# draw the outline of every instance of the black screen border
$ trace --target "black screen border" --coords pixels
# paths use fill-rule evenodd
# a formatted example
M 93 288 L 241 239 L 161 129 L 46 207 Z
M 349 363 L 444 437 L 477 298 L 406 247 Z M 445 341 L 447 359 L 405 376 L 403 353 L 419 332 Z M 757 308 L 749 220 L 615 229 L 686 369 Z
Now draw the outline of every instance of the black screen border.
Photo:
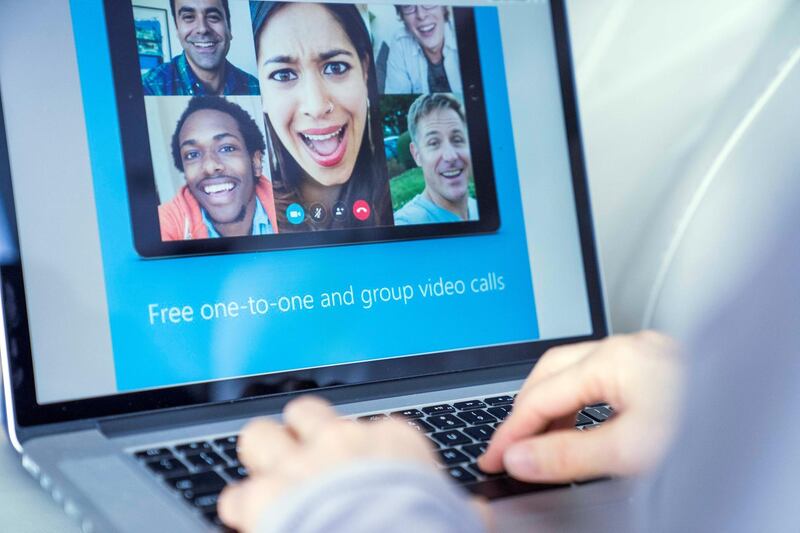
M 308 385 L 316 385 L 319 390 L 427 376 L 446 375 L 474 370 L 533 363 L 549 348 L 568 343 L 601 338 L 607 335 L 607 328 L 582 147 L 564 0 L 551 0 L 550 4 L 574 193 L 592 327 L 590 335 L 397 358 L 210 382 L 46 404 L 37 402 L 21 260 L 20 256 L 0 266 L 0 281 L 2 289 L 2 306 L 6 336 L 3 356 L 5 384 L 11 400 L 10 420 L 17 438 L 24 442 L 25 436 L 41 433 L 44 425 L 80 421 L 90 423 L 99 419 L 169 408 L 216 405 L 238 400 L 268 397 L 298 390 L 309 391 Z M 8 199 L 13 198 L 4 125 L 0 137 L 0 189 Z M 18 239 L 13 201 L 5 211 L 15 244 Z M 336 369 L 331 379 L 331 367 Z M 3 115 L 0 101 L 0 120 Z

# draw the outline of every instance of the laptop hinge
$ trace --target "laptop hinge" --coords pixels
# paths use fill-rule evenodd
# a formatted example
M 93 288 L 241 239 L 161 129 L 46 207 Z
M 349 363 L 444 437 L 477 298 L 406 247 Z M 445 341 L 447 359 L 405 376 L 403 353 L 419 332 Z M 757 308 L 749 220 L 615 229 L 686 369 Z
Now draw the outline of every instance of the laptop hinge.
M 117 436 L 161 429 L 170 429 L 192 426 L 200 423 L 215 422 L 279 413 L 288 401 L 309 391 L 296 392 L 251 399 L 236 400 L 208 405 L 177 408 L 111 417 L 97 420 L 99 428 L 107 436 Z M 407 379 L 315 389 L 313 393 L 326 398 L 334 404 L 351 403 L 395 396 L 406 395 L 524 378 L 530 370 L 531 363 Z

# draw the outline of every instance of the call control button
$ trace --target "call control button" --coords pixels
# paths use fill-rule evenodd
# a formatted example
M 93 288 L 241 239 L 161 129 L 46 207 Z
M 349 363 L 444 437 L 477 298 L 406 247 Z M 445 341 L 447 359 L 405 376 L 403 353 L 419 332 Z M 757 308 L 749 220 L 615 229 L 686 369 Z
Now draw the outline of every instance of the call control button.
M 334 220 L 341 221 L 345 220 L 347 217 L 347 205 L 343 202 L 336 202 L 333 207 L 333 216 Z
M 353 214 L 355 218 L 361 221 L 365 221 L 369 218 L 371 213 L 371 209 L 369 205 L 366 201 L 362 200 L 356 200 L 353 205 Z
M 297 203 L 293 203 L 288 206 L 286 210 L 286 216 L 289 223 L 296 225 L 300 224 L 304 221 L 305 217 L 305 210 L 301 205 Z
M 327 211 L 323 205 L 318 203 L 310 205 L 309 211 L 309 215 L 312 220 L 316 223 L 320 223 L 325 221 L 327 217 Z

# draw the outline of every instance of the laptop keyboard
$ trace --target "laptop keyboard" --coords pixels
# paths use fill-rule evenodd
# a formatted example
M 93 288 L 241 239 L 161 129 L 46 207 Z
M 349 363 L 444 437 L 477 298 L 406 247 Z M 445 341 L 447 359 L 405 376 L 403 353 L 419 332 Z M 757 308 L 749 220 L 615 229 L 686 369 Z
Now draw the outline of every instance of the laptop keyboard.
M 509 394 L 370 414 L 355 417 L 359 422 L 369 423 L 391 417 L 403 421 L 426 437 L 435 451 L 440 466 L 456 483 L 469 485 L 505 476 L 504 474 L 487 474 L 478 468 L 476 460 L 485 450 L 494 431 L 510 413 L 516 395 Z M 238 435 L 228 435 L 209 439 L 153 447 L 132 451 L 133 455 L 152 473 L 213 524 L 223 526 L 216 512 L 217 500 L 224 487 L 247 476 L 247 470 L 239 463 L 236 450 Z M 589 429 L 603 422 L 614 413 L 605 403 L 584 408 L 577 416 L 576 427 L 581 430 Z

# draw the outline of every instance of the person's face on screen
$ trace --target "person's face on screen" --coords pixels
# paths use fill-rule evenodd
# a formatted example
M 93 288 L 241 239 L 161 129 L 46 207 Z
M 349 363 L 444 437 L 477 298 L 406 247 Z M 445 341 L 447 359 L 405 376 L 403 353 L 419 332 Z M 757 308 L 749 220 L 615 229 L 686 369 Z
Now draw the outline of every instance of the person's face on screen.
M 260 174 L 262 153 L 249 154 L 243 136 L 235 119 L 228 114 L 215 110 L 199 110 L 188 117 L 179 133 L 180 155 L 188 188 L 211 220 L 223 224 L 241 221 L 245 214 L 247 206 L 254 198 L 256 176 Z
M 282 144 L 309 177 L 326 186 L 341 185 L 349 180 L 354 169 L 366 126 L 368 98 L 366 70 L 353 44 L 340 24 L 326 8 L 317 4 L 291 4 L 282 8 L 269 19 L 261 33 L 257 44 L 259 71 L 263 108 Z
M 452 109 L 436 109 L 418 121 L 415 141 L 410 146 L 415 161 L 423 170 L 426 188 L 433 201 L 441 205 L 443 200 L 449 203 L 457 203 L 466 199 L 469 180 L 472 173 L 471 158 L 466 128 L 458 113 Z
M 175 8 L 175 20 L 177 32 L 182 46 L 189 62 L 193 68 L 208 71 L 216 71 L 222 68 L 229 49 L 232 37 L 229 25 L 222 3 L 218 0 L 173 0 Z
M 441 50 L 444 43 L 445 14 L 447 9 L 443 6 L 417 5 L 405 5 L 400 7 L 401 16 L 407 29 L 411 34 L 415 38 L 422 48 L 432 52 Z

